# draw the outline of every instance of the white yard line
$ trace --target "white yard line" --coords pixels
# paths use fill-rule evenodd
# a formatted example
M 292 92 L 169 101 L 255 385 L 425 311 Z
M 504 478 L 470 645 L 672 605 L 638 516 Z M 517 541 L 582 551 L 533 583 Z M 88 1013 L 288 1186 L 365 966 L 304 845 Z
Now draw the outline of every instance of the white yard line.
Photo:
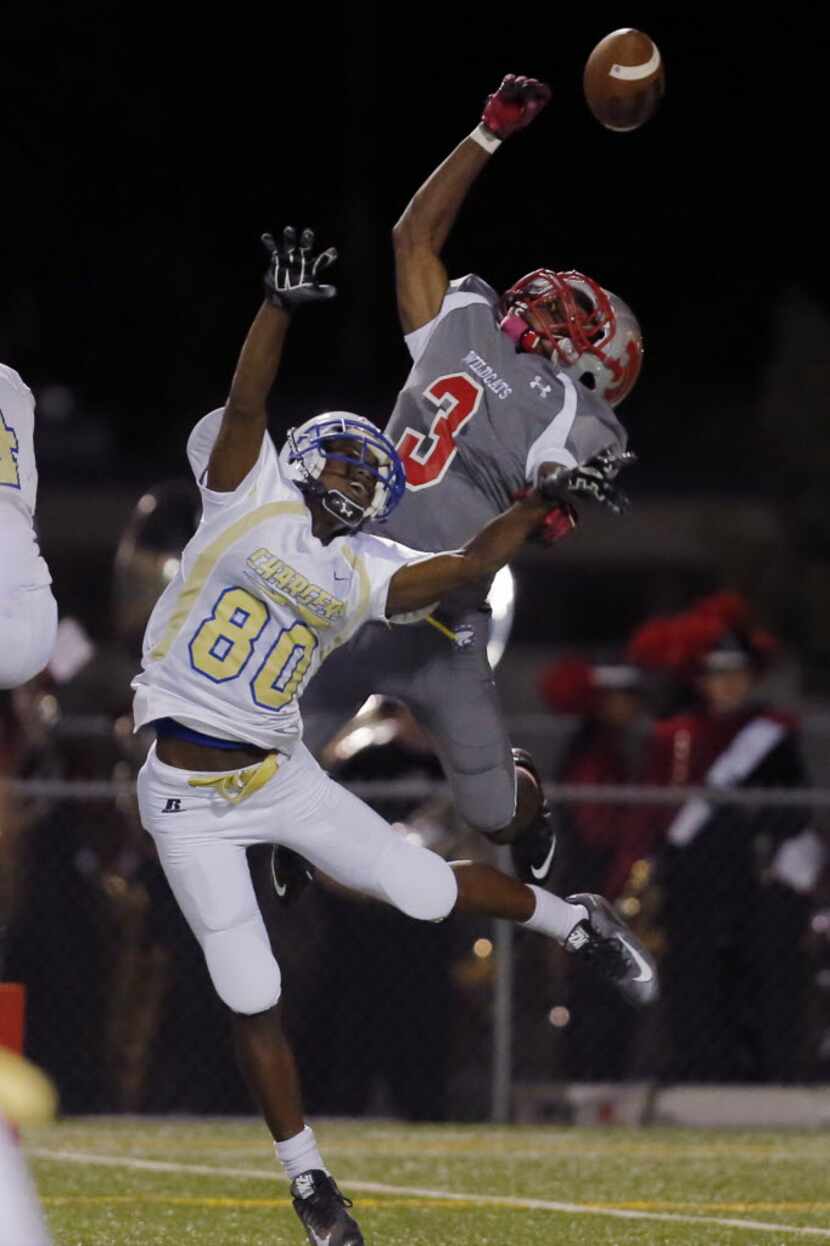
M 610 1208 L 530 1198 L 452 1192 L 420 1187 L 390 1185 L 381 1183 L 349 1180 L 343 1183 L 351 1190 L 373 1193 L 493 1206 L 507 1206 L 527 1210 L 538 1210 L 580 1215 L 596 1215 L 619 1219 L 714 1225 L 749 1230 L 811 1236 L 830 1239 L 830 1229 L 806 1226 L 797 1226 L 744 1219 Z M 109 1156 L 92 1153 L 41 1148 L 32 1148 L 27 1152 L 30 1157 L 54 1161 L 162 1172 L 173 1172 L 257 1180 L 276 1180 L 279 1176 L 279 1169 L 255 1170 Z

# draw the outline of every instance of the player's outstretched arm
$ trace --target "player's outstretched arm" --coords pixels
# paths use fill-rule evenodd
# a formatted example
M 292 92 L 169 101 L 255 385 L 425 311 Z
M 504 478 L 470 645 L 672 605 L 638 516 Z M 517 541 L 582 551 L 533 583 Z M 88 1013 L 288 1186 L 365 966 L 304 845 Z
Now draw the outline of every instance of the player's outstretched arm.
M 550 502 L 535 490 L 531 490 L 527 495 L 485 526 L 462 550 L 450 553 L 443 553 L 399 569 L 390 580 L 386 610 L 387 616 L 413 611 L 436 602 L 454 589 L 488 578 L 513 558 L 523 544 L 542 524 L 550 508 Z
M 267 425 L 266 401 L 277 374 L 291 314 L 297 307 L 326 300 L 336 295 L 336 287 L 320 282 L 321 273 L 337 258 L 333 247 L 318 255 L 314 253 L 314 234 L 309 228 L 303 231 L 298 245 L 295 230 L 287 226 L 279 246 L 270 234 L 263 234 L 262 241 L 269 253 L 269 263 L 265 278 L 266 297 L 248 332 L 239 357 L 224 410 L 222 423 L 209 460 L 207 482 L 209 488 L 221 492 L 232 492 L 242 481 L 257 461 Z
M 529 124 L 550 99 L 550 88 L 540 81 L 522 76 L 506 75 L 497 91 L 488 97 L 479 125 L 444 161 L 414 195 L 393 231 L 399 316 L 404 333 L 412 332 L 437 316 L 448 284 L 447 272 L 439 257 L 446 239 L 469 189 L 501 142 Z

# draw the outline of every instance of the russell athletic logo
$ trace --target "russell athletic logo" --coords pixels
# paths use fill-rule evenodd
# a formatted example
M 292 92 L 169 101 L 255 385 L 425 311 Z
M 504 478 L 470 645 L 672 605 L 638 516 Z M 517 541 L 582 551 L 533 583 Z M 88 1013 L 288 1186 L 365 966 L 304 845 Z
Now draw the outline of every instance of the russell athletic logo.
M 181 806 L 181 798 L 167 798 L 164 808 L 162 809 L 162 813 L 177 813 L 182 811 Z

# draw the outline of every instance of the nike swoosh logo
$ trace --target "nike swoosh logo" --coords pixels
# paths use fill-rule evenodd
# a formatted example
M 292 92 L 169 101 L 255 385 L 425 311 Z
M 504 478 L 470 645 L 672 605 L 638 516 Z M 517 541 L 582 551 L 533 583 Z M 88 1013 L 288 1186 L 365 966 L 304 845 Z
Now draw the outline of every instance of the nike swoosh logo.
M 540 867 L 531 866 L 531 873 L 533 877 L 539 881 L 543 880 L 549 871 L 556 847 L 556 837 L 554 836 L 552 840 L 550 849 L 544 861 Z
M 276 870 L 273 856 L 272 855 L 271 866 L 272 880 L 274 888 L 278 898 L 282 898 L 285 896 L 287 889 L 287 883 L 280 883 Z
M 632 980 L 638 982 L 648 982 L 652 980 L 654 975 L 652 969 L 633 945 L 626 940 L 621 940 L 629 953 L 632 956 L 640 971 L 638 975 Z

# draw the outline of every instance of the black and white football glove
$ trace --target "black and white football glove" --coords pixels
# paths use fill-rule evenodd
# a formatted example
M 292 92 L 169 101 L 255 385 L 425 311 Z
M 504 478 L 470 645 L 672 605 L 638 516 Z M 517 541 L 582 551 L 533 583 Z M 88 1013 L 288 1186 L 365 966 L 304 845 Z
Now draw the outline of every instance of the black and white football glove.
M 303 230 L 298 244 L 295 228 L 288 226 L 283 231 L 282 240 L 279 245 L 270 233 L 265 233 L 260 237 L 270 257 L 264 282 L 267 300 L 273 305 L 288 310 L 333 298 L 337 293 L 335 285 L 320 283 L 320 275 L 337 259 L 337 251 L 332 246 L 319 254 L 314 255 L 314 232 L 308 228 Z
M 561 501 L 569 495 L 578 495 L 591 498 L 617 515 L 625 514 L 630 505 L 627 495 L 614 484 L 619 472 L 636 461 L 637 456 L 629 452 L 622 452 L 607 448 L 596 455 L 585 464 L 571 468 L 557 465 L 538 481 L 537 488 L 542 497 L 551 502 Z

